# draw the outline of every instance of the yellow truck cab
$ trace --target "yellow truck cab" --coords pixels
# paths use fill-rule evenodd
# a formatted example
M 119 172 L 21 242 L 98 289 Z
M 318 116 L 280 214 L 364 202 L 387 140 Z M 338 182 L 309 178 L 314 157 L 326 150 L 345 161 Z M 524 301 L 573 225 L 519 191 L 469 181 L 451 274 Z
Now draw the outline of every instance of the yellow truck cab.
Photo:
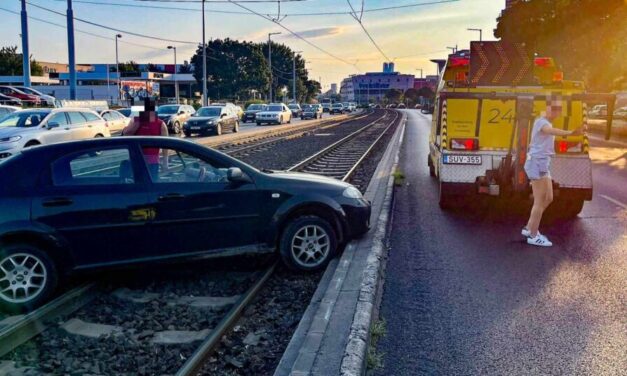
M 442 72 L 436 97 L 429 142 L 430 148 L 428 163 L 430 172 L 439 182 L 439 203 L 442 209 L 451 208 L 459 198 L 473 199 L 467 196 L 486 195 L 506 199 L 528 201 L 530 188 L 523 168 L 533 121 L 545 111 L 547 99 L 557 97 L 562 100 L 563 116 L 553 121 L 553 126 L 565 130 L 575 129 L 586 122 L 586 96 L 583 82 L 565 81 L 552 58 L 534 57 L 521 45 L 498 42 L 472 42 L 470 51 L 466 50 L 450 55 Z M 591 200 L 593 187 L 587 135 L 556 137 L 555 155 L 552 161 L 551 172 L 555 189 L 554 211 L 565 217 L 575 217 L 581 210 L 585 200 Z

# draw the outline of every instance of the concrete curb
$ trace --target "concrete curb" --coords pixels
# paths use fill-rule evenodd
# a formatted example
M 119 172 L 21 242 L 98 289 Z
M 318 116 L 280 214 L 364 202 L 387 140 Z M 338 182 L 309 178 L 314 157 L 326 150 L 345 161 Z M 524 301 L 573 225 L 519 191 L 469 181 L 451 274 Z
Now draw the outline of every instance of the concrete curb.
M 366 360 L 368 349 L 371 325 L 374 318 L 377 297 L 383 276 L 383 267 L 382 262 L 385 257 L 385 242 L 392 204 L 394 188 L 394 178 L 393 173 L 398 166 L 400 150 L 404 137 L 407 116 L 404 112 L 401 122 L 402 128 L 398 143 L 399 147 L 395 152 L 394 162 L 390 172 L 383 207 L 377 220 L 377 225 L 370 253 L 367 259 L 367 265 L 363 275 L 359 297 L 350 331 L 348 344 L 345 349 L 339 375 L 348 376 L 364 375 L 366 371 Z
M 381 258 L 385 249 L 383 245 L 393 192 L 393 180 L 392 173 L 398 162 L 398 157 L 407 115 L 402 114 L 399 127 L 388 145 L 364 196 L 373 202 L 373 229 L 363 238 L 349 244 L 339 259 L 334 259 L 327 268 L 274 374 L 275 376 L 290 375 L 328 375 L 339 374 L 341 369 L 348 374 L 359 374 L 365 371 L 365 356 L 367 349 L 368 336 L 381 274 Z

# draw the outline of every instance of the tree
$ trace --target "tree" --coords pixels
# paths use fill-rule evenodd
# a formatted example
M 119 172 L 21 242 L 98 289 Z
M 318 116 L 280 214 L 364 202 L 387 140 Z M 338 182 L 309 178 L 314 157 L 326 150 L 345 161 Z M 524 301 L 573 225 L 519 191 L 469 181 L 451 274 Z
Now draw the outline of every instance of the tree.
M 410 88 L 406 90 L 404 94 L 405 99 L 409 101 L 411 105 L 417 103 L 417 101 L 420 95 L 418 92 L 418 90 L 413 88 Z
M 178 72 L 182 74 L 187 74 L 192 73 L 192 67 L 186 59 L 183 64 L 179 67 Z
M 15 76 L 19 76 L 23 75 L 22 59 L 23 55 L 21 53 L 17 53 L 17 46 L 0 47 L 0 75 Z M 31 75 L 36 76 L 43 76 L 43 68 L 37 61 L 33 60 L 31 55 L 30 63 Z
M 625 75 L 627 71 L 627 64 L 625 60 L 627 53 L 627 28 L 624 23 L 627 18 L 627 6 L 624 0 L 559 0 L 530 0 L 518 2 L 502 13 L 495 30 L 495 36 L 505 41 L 524 43 L 531 51 L 541 56 L 553 57 L 564 72 L 566 79 L 585 81 L 589 91 L 608 91 L 612 89 L 612 84 L 617 78 Z
M 398 89 L 393 88 L 388 90 L 385 94 L 385 97 L 389 103 L 397 103 L 401 101 L 402 100 L 403 92 L 399 89 Z
M 131 61 L 126 62 L 122 63 L 119 64 L 119 71 L 122 73 L 134 72 L 138 72 L 140 71 L 139 66 L 136 62 L 131 60 Z M 113 66 L 113 71 L 115 71 L 115 66 Z
M 163 69 L 162 69 L 158 66 L 157 65 L 152 63 L 148 63 L 146 66 L 146 71 L 149 72 L 163 72 Z

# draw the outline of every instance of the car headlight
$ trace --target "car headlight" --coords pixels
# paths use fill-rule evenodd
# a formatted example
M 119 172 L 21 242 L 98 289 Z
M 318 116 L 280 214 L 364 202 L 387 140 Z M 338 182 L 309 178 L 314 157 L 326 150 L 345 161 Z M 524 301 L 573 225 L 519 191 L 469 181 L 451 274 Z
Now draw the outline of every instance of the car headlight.
M 214 121 L 209 121 L 208 120 L 207 125 L 214 125 Z
M 363 197 L 361 192 L 355 187 L 353 186 L 349 186 L 351 187 L 347 187 L 343 192 L 342 195 L 347 198 L 357 199 L 361 199 Z
M 11 142 L 16 142 L 18 141 L 23 137 L 19 136 L 12 136 L 10 137 L 2 138 L 1 137 L 0 142 L 6 143 Z

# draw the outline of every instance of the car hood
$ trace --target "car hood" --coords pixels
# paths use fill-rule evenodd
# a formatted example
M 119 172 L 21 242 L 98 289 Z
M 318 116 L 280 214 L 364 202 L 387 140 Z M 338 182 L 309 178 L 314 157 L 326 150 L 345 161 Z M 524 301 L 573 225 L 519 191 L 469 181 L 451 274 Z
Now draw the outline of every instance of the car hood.
M 277 115 L 282 113 L 282 111 L 261 111 L 256 114 L 260 115 L 258 114 L 269 115 Z
M 307 185 L 307 186 L 311 187 L 311 185 L 323 185 L 333 190 L 337 189 L 340 193 L 351 184 L 335 179 L 317 175 L 304 173 L 284 171 L 274 171 L 268 175 L 269 177 L 276 181 L 280 180 L 281 182 Z
M 203 117 L 198 116 L 194 117 L 190 117 L 192 118 L 188 119 L 188 122 L 204 122 L 213 121 L 219 119 L 219 117 Z
M 254 114 L 262 112 L 262 110 L 247 110 L 243 113 L 248 114 Z
M 7 126 L 4 126 L 0 127 L 0 138 L 3 138 L 10 137 L 18 135 L 22 135 L 26 133 L 31 133 L 33 129 L 37 129 L 40 127 L 21 127 Z

